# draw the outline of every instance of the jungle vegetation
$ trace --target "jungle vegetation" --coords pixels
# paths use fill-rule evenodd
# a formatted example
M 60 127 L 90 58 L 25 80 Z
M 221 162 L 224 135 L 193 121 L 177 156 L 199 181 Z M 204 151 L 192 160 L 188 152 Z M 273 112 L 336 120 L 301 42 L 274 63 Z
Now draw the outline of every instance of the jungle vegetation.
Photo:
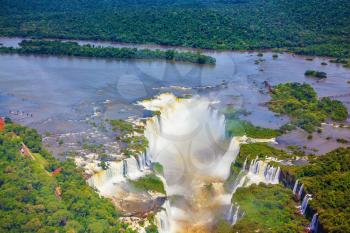
M 327 74 L 324 72 L 312 70 L 308 70 L 305 72 L 305 76 L 310 76 L 315 77 L 321 79 L 327 78 Z
M 282 170 L 288 171 L 288 173 L 298 179 L 300 183 L 303 183 L 306 192 L 312 194 L 312 199 L 309 203 L 309 207 L 308 212 L 319 213 L 319 222 L 323 232 L 335 233 L 348 232 L 350 228 L 350 156 L 350 147 L 346 148 L 340 148 L 321 156 L 312 158 L 309 165 L 293 167 L 283 167 Z
M 336 0 L 332 1 L 322 0 L 212 0 L 159 0 L 155 1 L 137 0 L 113 0 L 100 1 L 86 0 L 82 1 L 62 0 L 53 1 L 47 0 L 0 0 L 0 36 L 28 36 L 40 38 L 82 39 L 115 41 L 133 43 L 150 43 L 200 48 L 244 50 L 249 49 L 260 49 L 277 48 L 281 50 L 286 49 L 300 54 L 330 56 L 341 58 L 350 58 L 350 2 L 346 0 Z
M 332 120 L 337 122 L 341 122 L 346 120 L 348 116 L 348 113 L 347 109 L 341 101 L 333 100 L 328 97 L 326 97 L 319 99 L 315 91 L 309 84 L 291 83 L 286 83 L 275 86 L 271 95 L 272 99 L 268 105 L 271 110 L 277 113 L 288 115 L 292 121 L 288 127 L 283 127 L 282 130 L 284 129 L 293 128 L 293 126 L 297 126 L 305 130 L 310 133 L 314 131 L 321 126 L 321 123 L 327 120 Z
M 136 180 L 129 180 L 135 187 L 143 191 L 150 191 L 157 192 L 162 194 L 166 194 L 166 193 L 163 182 L 162 181 L 159 177 L 154 174 L 150 174 L 145 176 L 144 176 Z
M 210 57 L 197 52 L 179 52 L 175 50 L 165 50 L 167 51 L 145 49 L 129 48 L 119 48 L 98 46 L 96 47 L 89 44 L 84 45 L 80 45 L 76 42 L 70 42 L 43 40 L 24 40 L 19 44 L 20 48 L 4 47 L 0 47 L 0 53 L 36 54 L 51 55 L 59 55 L 83 57 L 109 58 L 120 59 L 164 59 L 170 61 L 176 61 L 203 64 L 215 64 L 215 58 Z
M 77 168 L 72 160 L 68 160 L 64 162 L 59 162 L 48 152 L 43 147 L 41 143 L 41 136 L 34 130 L 12 123 L 8 123 L 5 128 L 0 134 L 0 232 L 40 232 L 44 233 L 49 232 L 119 232 L 132 233 L 126 224 L 122 223 L 118 220 L 119 216 L 115 208 L 110 201 L 100 196 L 90 187 L 86 183 L 82 176 L 82 171 Z M 19 152 L 23 142 L 30 150 L 34 160 L 33 160 Z
M 253 185 L 246 188 L 238 188 L 233 197 L 232 201 L 238 204 L 245 214 L 232 228 L 230 232 L 250 233 L 253 232 L 276 233 L 288 233 L 303 232 L 306 227 L 310 223 L 303 216 L 299 215 L 295 212 L 295 208 L 298 204 L 293 198 L 292 191 L 280 185 L 267 185 L 263 184 L 257 185 Z

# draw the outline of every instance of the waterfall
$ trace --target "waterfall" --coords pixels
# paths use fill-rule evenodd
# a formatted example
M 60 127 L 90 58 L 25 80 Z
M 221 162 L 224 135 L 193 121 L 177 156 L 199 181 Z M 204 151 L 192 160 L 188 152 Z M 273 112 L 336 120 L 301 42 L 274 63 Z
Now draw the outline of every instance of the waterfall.
M 230 208 L 226 216 L 226 220 L 232 225 L 236 224 L 237 221 L 239 216 L 239 210 L 240 206 L 236 203 L 232 204 L 231 204 Z
M 171 224 L 171 209 L 169 200 L 166 200 L 164 204 L 163 205 L 164 209 L 157 213 L 155 217 L 159 233 L 167 233 L 175 231 L 172 228 L 174 224 Z
M 166 191 L 169 196 L 174 195 L 179 195 L 183 201 L 181 207 L 177 206 L 171 206 L 172 214 L 162 211 L 158 214 L 159 218 L 159 228 L 164 232 L 167 227 L 167 222 L 171 222 L 169 228 L 177 227 L 185 231 L 196 225 L 202 225 L 211 224 L 216 214 L 222 214 L 222 206 L 227 205 L 222 203 L 220 198 L 211 202 L 206 201 L 198 196 L 203 194 L 203 186 L 211 182 L 222 183 L 229 177 L 231 164 L 238 155 L 240 142 L 238 137 L 232 138 L 227 148 L 225 137 L 225 117 L 212 107 L 212 102 L 205 98 L 179 99 L 170 94 L 162 94 L 154 99 L 144 101 L 140 104 L 149 110 L 162 112 L 159 116 L 155 116 L 147 120 L 145 128 L 144 134 L 148 141 L 148 147 L 147 154 L 151 157 L 152 161 L 160 163 L 163 167 L 164 173 L 164 177 L 167 182 L 167 186 Z M 226 194 L 224 189 L 216 185 L 213 190 L 218 196 Z M 169 221 L 164 220 L 168 217 Z M 207 207 L 211 204 L 211 208 Z
M 255 184 L 257 184 L 261 182 L 265 183 L 278 184 L 279 182 L 280 171 L 280 167 L 276 167 L 272 166 L 267 162 L 266 161 L 258 160 L 258 157 L 253 160 L 252 159 L 249 169 L 248 175 L 249 181 L 250 179 L 249 184 L 257 183 Z
M 148 148 L 144 154 L 145 156 L 145 163 L 147 167 L 150 167 L 152 163 L 151 157 L 149 153 L 149 152 Z
M 233 212 L 233 208 L 234 210 L 233 204 L 231 204 L 228 212 L 226 218 L 227 221 L 231 223 L 233 218 L 233 214 L 234 216 Z
M 242 167 L 242 171 L 245 171 L 246 166 L 247 162 L 247 156 L 244 162 Z
M 90 177 L 87 181 L 90 186 L 95 188 L 99 191 L 101 195 L 108 196 L 108 197 L 113 195 L 114 185 L 114 184 L 118 183 L 125 182 L 125 178 L 123 174 L 124 172 L 124 162 L 120 161 L 115 161 L 117 162 L 109 162 L 109 166 L 107 170 L 103 170 L 97 173 Z
M 315 213 L 312 218 L 312 220 L 310 224 L 309 228 L 312 233 L 317 233 L 318 229 L 318 213 Z
M 141 160 L 140 158 L 141 162 L 138 161 L 138 159 L 133 156 L 130 157 L 123 160 L 123 175 L 124 177 L 128 177 L 130 179 L 137 179 L 144 175 L 145 174 L 143 169 L 140 169 L 140 166 L 143 166 L 143 164 L 142 157 Z
M 276 172 L 273 177 L 273 182 L 274 184 L 278 184 L 279 183 L 279 179 L 281 171 L 280 167 L 278 167 Z
M 127 160 L 124 159 L 123 162 L 123 168 L 122 173 L 124 177 L 127 177 L 128 173 L 128 167 Z
M 231 193 L 227 193 L 224 188 L 224 183 L 230 175 L 231 164 L 235 162 L 241 143 L 247 143 L 247 137 L 233 137 L 230 141 L 228 147 L 225 138 L 225 117 L 212 107 L 212 102 L 205 98 L 194 97 L 190 99 L 178 99 L 174 95 L 165 93 L 151 100 L 146 100 L 140 103 L 145 109 L 153 111 L 160 111 L 161 114 L 148 119 L 145 127 L 144 134 L 148 141 L 148 149 L 146 155 L 154 162 L 162 164 L 167 185 L 166 190 L 168 196 L 176 195 L 181 197 L 181 205 L 171 206 L 172 213 L 166 209 L 157 213 L 157 221 L 160 231 L 172 233 L 175 226 L 184 232 L 193 232 L 191 227 L 204 226 L 210 226 L 215 220 L 215 216 L 222 215 L 222 207 L 230 207 L 226 216 L 233 225 L 240 215 L 238 206 L 228 206 L 232 197 Z M 257 158 L 249 166 L 249 170 L 245 171 L 248 166 L 246 159 L 233 187 L 233 194 L 238 187 L 260 182 L 277 184 L 279 180 L 280 168 L 272 166 L 267 162 L 261 161 Z M 217 198 L 209 202 L 204 196 L 203 186 L 210 185 Z
M 139 154 L 135 156 L 136 158 L 137 163 L 138 167 L 141 172 L 145 170 L 146 168 L 147 165 L 148 167 L 146 160 L 146 153 L 141 153 L 143 154 Z
M 293 189 L 293 193 L 295 196 L 297 189 L 299 180 L 297 179 L 295 182 Z
M 304 185 L 303 183 L 299 189 L 298 194 L 298 198 L 302 198 L 301 197 L 303 191 Z
M 239 209 L 240 208 L 239 205 L 236 209 L 235 213 L 232 220 L 232 224 L 231 222 L 232 225 L 236 224 L 236 223 L 238 219 Z
M 309 200 L 312 200 L 311 196 L 313 195 L 307 194 L 306 194 L 302 202 L 302 206 L 301 204 L 300 209 L 303 215 L 305 214 L 308 204 Z

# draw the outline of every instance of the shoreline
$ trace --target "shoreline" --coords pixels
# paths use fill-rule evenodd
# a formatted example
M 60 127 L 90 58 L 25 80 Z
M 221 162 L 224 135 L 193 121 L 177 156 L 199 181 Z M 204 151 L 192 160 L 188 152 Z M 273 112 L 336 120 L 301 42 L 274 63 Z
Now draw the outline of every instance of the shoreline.
M 240 50 L 230 49 L 225 49 L 203 48 L 199 48 L 182 46 L 170 45 L 165 45 L 153 43 L 131 43 L 119 41 L 99 40 L 82 39 L 66 38 L 44 37 L 40 38 L 32 37 L 10 36 L 6 36 L 0 35 L 0 41 L 3 39 L 8 39 L 13 40 L 17 39 L 21 41 L 24 40 L 31 40 L 35 39 L 53 41 L 57 40 L 63 42 L 76 42 L 80 45 L 90 44 L 91 45 L 96 45 L 106 47 L 129 48 L 134 48 L 155 50 L 158 49 L 163 50 L 167 50 L 172 49 L 177 51 L 196 52 L 201 52 L 205 54 L 222 53 L 230 52 L 237 53 L 265 53 L 269 52 L 279 54 L 283 53 L 287 53 L 293 56 L 299 56 L 305 58 L 315 58 L 315 57 L 329 60 L 338 58 L 339 57 L 316 55 L 311 55 L 301 54 L 294 52 L 287 48 L 275 48 L 253 49 Z M 9 47 L 5 45 L 0 43 L 0 47 Z M 279 49 L 282 51 L 273 51 Z M 334 63 L 338 64 L 344 65 L 340 63 Z M 343 66 L 344 68 L 348 67 Z M 105 46 L 102 45 L 105 44 Z

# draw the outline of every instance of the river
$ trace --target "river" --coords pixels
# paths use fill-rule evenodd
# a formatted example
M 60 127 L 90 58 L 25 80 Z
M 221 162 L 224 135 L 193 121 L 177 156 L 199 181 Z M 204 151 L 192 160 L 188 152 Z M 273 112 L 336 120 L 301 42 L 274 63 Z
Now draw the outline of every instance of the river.
M 220 101 L 220 108 L 228 105 L 243 109 L 249 113 L 242 117 L 259 126 L 277 128 L 289 120 L 285 117 L 277 116 L 268 110 L 263 104 L 269 100 L 269 96 L 262 82 L 267 81 L 272 85 L 287 82 L 305 82 L 311 84 L 320 96 L 337 96 L 336 99 L 342 100 L 350 110 L 349 96 L 340 96 L 350 93 L 350 69 L 346 69 L 337 64 L 329 63 L 327 58 L 316 57 L 311 61 L 299 56 L 287 53 L 279 54 L 277 59 L 273 59 L 271 52 L 266 52 L 263 57 L 264 61 L 259 64 L 255 64 L 257 52 L 203 51 L 207 54 L 216 58 L 217 62 L 216 66 L 205 66 L 156 60 L 152 61 L 138 60 L 120 60 L 47 56 L 0 55 L 0 115 L 10 116 L 17 122 L 36 128 L 42 133 L 47 132 L 56 135 L 71 133 L 90 132 L 93 136 L 99 133 L 108 141 L 109 135 L 96 127 L 96 122 L 102 122 L 106 119 L 135 117 L 142 117 L 146 114 L 142 108 L 134 104 L 138 100 L 152 97 L 163 92 L 171 92 L 179 95 L 188 94 L 205 96 L 213 100 Z M 330 149 L 339 145 L 334 140 L 326 140 L 327 135 L 324 133 L 309 142 L 312 146 L 323 145 L 319 154 Z M 283 136 L 280 141 L 282 146 L 288 145 L 289 139 L 293 139 L 293 143 L 304 145 L 306 135 L 295 133 Z M 307 69 L 313 69 L 326 72 L 329 77 L 321 81 L 303 76 Z M 0 38 L 0 42 L 5 46 L 16 46 L 23 38 Z M 339 132 L 345 138 L 349 138 L 348 129 L 330 127 L 327 131 L 333 135 Z M 80 43 L 92 43 L 96 45 L 121 47 L 128 45 L 115 43 L 100 42 L 78 41 Z M 47 143 L 55 154 L 62 153 L 62 149 L 57 149 L 52 140 Z M 165 49 L 165 47 L 145 45 L 131 45 L 138 48 Z M 227 88 L 221 83 L 227 82 Z M 326 66 L 320 64 L 327 61 Z

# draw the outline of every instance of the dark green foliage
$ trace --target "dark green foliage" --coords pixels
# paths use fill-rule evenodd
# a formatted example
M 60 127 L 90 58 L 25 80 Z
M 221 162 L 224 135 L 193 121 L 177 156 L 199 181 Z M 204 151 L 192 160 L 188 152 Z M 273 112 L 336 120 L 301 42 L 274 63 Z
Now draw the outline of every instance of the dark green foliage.
M 317 71 L 313 70 L 308 70 L 305 72 L 305 76 L 310 76 L 315 77 L 321 79 L 327 78 L 327 74 L 324 72 Z
M 349 57 L 350 45 L 350 2 L 346 0 L 327 1 L 323 0 L 234 0 L 230 1 L 222 0 L 209 1 L 205 0 L 186 0 L 133 1 L 129 0 L 125 1 L 118 0 L 96 1 L 88 0 L 82 1 L 60 0 L 56 1 L 44 0 L 2 0 L 0 11 L 0 35 L 15 36 L 34 36 L 39 37 L 105 40 L 138 43 L 153 43 L 167 45 L 178 45 L 201 48 L 228 49 L 249 49 L 288 48 L 293 51 L 301 54 L 318 55 L 329 55 L 337 57 Z
M 340 148 L 325 155 L 316 158 L 311 161 L 309 165 L 302 166 L 293 168 L 291 172 L 295 176 L 305 185 L 305 190 L 313 195 L 313 200 L 310 201 L 310 207 L 316 212 L 320 214 L 319 220 L 323 227 L 325 232 L 335 233 L 342 232 L 347 232 L 350 228 L 350 158 L 350 148 Z
M 144 176 L 136 180 L 130 180 L 130 181 L 135 187 L 140 189 L 141 190 L 151 191 L 160 193 L 165 194 L 167 194 L 166 193 L 163 182 L 162 181 L 160 178 L 153 174 L 149 174 L 149 175 Z
M 215 59 L 211 57 L 199 53 L 187 52 L 180 52 L 173 50 L 167 50 L 167 51 L 143 49 L 131 48 L 96 47 L 88 44 L 86 45 L 80 45 L 75 42 L 49 41 L 45 40 L 23 40 L 20 44 L 20 48 L 16 48 L 0 47 L 0 53 L 38 54 L 51 55 L 61 55 L 85 57 L 113 58 L 124 59 L 164 59 L 174 61 L 188 62 L 202 64 L 215 64 Z
M 102 198 L 91 188 L 86 183 L 81 175 L 81 171 L 77 169 L 73 161 L 69 160 L 63 163 L 56 161 L 52 155 L 41 149 L 41 139 L 35 131 L 24 127 L 12 124 L 8 124 L 5 131 L 0 136 L 0 232 L 90 232 L 133 232 L 128 230 L 126 225 L 121 223 L 118 219 L 118 215 L 113 205 L 106 199 Z M 33 153 L 34 161 L 19 154 L 20 144 L 26 140 L 31 149 L 39 150 L 40 153 Z M 52 177 L 49 171 L 59 167 L 62 167 L 62 172 Z M 61 190 L 61 197 L 55 196 L 55 191 L 58 186 Z
M 302 216 L 295 214 L 295 206 L 298 205 L 293 199 L 292 191 L 279 185 L 269 185 L 261 184 L 259 185 L 253 185 L 247 188 L 239 188 L 234 195 L 232 201 L 238 203 L 240 207 L 245 213 L 242 219 L 241 219 L 235 224 L 230 232 L 250 233 L 253 232 L 276 233 L 284 233 L 288 232 L 292 233 L 297 232 L 302 232 L 308 223 L 308 221 Z
M 343 121 L 347 119 L 348 113 L 347 109 L 342 102 L 325 97 L 320 100 L 317 98 L 317 94 L 309 84 L 291 83 L 287 83 L 285 84 L 280 84 L 276 86 L 271 94 L 272 99 L 269 103 L 269 107 L 272 111 L 283 114 L 287 114 L 292 120 L 292 124 L 301 128 L 310 133 L 316 130 L 327 118 L 336 121 Z M 291 128 L 289 126 L 283 129 Z

